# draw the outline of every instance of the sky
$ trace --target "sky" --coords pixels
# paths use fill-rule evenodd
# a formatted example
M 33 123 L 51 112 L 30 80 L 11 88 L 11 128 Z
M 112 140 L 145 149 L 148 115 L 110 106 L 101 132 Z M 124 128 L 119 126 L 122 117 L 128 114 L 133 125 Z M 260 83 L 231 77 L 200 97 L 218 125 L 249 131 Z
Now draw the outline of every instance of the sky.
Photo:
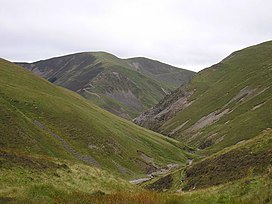
M 121 58 L 125 58 L 142 56 L 164 62 L 179 67 L 197 71 L 217 63 L 232 52 L 248 46 L 272 39 L 272 0 L 132 0 L 22 0 L 0 0 L 0 57 L 12 61 L 25 61 L 30 62 L 67 54 L 86 51 L 104 51 L 109 52 Z

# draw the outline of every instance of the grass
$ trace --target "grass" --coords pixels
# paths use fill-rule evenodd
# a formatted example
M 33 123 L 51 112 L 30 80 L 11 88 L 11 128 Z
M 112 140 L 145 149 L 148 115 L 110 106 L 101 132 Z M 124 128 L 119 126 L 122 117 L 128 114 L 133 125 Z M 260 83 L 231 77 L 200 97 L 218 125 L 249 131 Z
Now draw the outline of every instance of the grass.
M 81 154 L 90 156 L 97 160 L 103 169 L 111 170 L 111 172 L 124 178 L 134 178 L 144 174 L 148 169 L 149 164 L 142 159 L 138 152 L 140 151 L 152 158 L 157 165 L 164 166 L 169 163 L 178 163 L 182 165 L 186 162 L 187 158 L 190 154 L 181 149 L 183 146 L 180 142 L 137 126 L 130 122 L 113 115 L 96 106 L 79 95 L 63 88 L 54 85 L 30 72 L 23 69 L 7 61 L 1 60 L 0 65 L 0 107 L 1 109 L 0 122 L 1 147 L 20 151 L 31 154 L 36 154 L 77 161 L 63 146 L 58 140 L 51 135 L 33 123 L 37 120 L 42 123 L 52 132 L 63 138 L 67 143 Z M 120 169 L 126 170 L 121 172 Z
M 0 200 L 9 200 L 20 203 L 54 203 L 59 199 L 66 199 L 66 197 L 75 194 L 84 194 L 89 195 L 106 194 L 123 191 L 132 192 L 137 190 L 137 187 L 133 186 L 126 181 L 115 176 L 106 171 L 79 163 L 75 162 L 36 155 L 35 156 L 9 150 L 0 149 Z
M 272 164 L 272 130 L 268 129 L 258 136 L 254 137 L 254 138 L 218 152 L 206 158 L 195 163 L 185 171 L 185 184 L 184 189 L 203 188 L 215 185 L 223 184 L 232 181 L 247 177 L 249 175 L 259 175 L 264 173 Z
M 144 183 L 141 186 L 147 189 L 152 189 L 163 193 L 159 193 L 165 203 L 251 203 L 272 203 L 272 194 L 271 190 L 272 184 L 272 129 L 267 129 L 257 136 L 251 139 L 224 149 L 203 159 L 196 160 L 189 166 L 177 170 L 165 176 L 165 175 Z
M 159 193 L 142 190 L 120 191 L 113 192 L 109 194 L 102 191 L 89 192 L 61 190 L 56 186 L 45 184 L 33 185 L 25 187 L 23 191 L 21 191 L 16 188 L 11 189 L 11 192 L 7 193 L 0 192 L 1 197 L 0 198 L 1 201 L 9 201 L 9 203 L 83 203 L 104 204 L 106 203 L 117 204 L 177 204 L 181 203 L 188 204 L 194 203 L 203 204 L 209 203 L 213 204 L 222 203 L 230 204 L 271 203 L 272 199 L 271 186 L 272 180 L 271 169 L 261 176 L 249 177 L 222 185 L 194 191 L 190 192 L 172 193 Z M 15 197 L 11 196 L 15 194 Z
M 174 138 L 187 143 L 195 147 L 204 148 L 203 154 L 210 154 L 218 151 L 224 148 L 235 144 L 240 141 L 252 138 L 263 130 L 272 126 L 271 120 L 272 114 L 272 92 L 271 88 L 272 66 L 271 54 L 272 52 L 272 42 L 270 41 L 241 50 L 236 52 L 218 64 L 200 72 L 194 77 L 187 87 L 187 90 L 195 92 L 188 100 L 193 102 L 191 105 L 182 111 L 175 113 L 172 118 L 167 121 L 159 128 L 160 132 L 167 134 L 188 120 L 188 122 L 174 134 Z M 215 111 L 222 111 L 228 108 L 233 111 L 225 115 L 219 120 L 210 125 L 204 127 L 196 131 L 186 131 L 202 118 Z M 239 99 L 231 103 L 227 103 L 232 99 L 245 87 L 253 91 L 251 96 L 247 95 L 242 103 Z M 264 104 L 254 110 L 253 108 L 260 104 Z
M 271 190 L 272 185 L 271 169 L 268 173 L 268 171 L 264 174 L 260 176 L 249 176 L 243 179 L 236 181 L 230 182 L 226 184 L 190 192 L 184 192 L 175 197 L 170 199 L 169 203 L 196 203 L 200 204 L 211 203 L 219 203 L 240 204 L 271 203 L 272 199 L 272 195 Z

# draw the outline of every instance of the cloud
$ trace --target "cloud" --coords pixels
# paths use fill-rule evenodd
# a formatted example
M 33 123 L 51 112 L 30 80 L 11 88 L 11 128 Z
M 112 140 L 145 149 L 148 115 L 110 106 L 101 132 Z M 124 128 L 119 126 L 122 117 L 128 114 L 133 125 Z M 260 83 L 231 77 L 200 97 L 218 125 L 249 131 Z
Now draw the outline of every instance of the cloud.
M 231 52 L 249 45 L 271 39 L 272 33 L 272 14 L 270 10 L 272 3 L 268 0 L 259 1 L 255 0 L 231 0 L 227 1 L 211 0 L 200 1 L 196 0 L 140 0 L 136 1 L 114 0 L 49 0 L 45 1 L 39 0 L 24 0 L 24 4 L 18 0 L 8 0 L 1 2 L 0 13 L 0 44 L 0 56 L 13 61 L 33 61 L 64 54 L 82 51 L 96 51 L 101 50 L 110 52 L 120 57 L 144 56 L 185 68 L 200 70 L 219 61 Z

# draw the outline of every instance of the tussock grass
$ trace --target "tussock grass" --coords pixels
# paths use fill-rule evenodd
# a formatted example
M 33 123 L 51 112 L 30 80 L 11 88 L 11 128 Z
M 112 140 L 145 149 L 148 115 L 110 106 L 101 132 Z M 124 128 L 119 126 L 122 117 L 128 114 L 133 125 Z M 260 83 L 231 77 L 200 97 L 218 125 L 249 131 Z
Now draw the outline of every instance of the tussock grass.
M 145 191 L 137 191 L 133 192 L 121 191 L 109 194 L 104 194 L 103 192 L 99 191 L 93 193 L 89 193 L 77 191 L 77 192 L 60 191 L 56 187 L 45 185 L 33 186 L 25 190 L 21 197 L 1 197 L 2 200 L 6 199 L 15 203 L 81 203 L 104 204 L 184 204 L 192 204 L 190 203 L 204 204 L 208 203 L 213 204 L 223 203 L 221 204 L 230 204 L 271 203 L 272 199 L 271 186 L 272 175 L 267 173 L 259 177 L 250 177 L 223 185 L 206 189 L 198 190 L 190 192 L 174 193 L 160 193 Z

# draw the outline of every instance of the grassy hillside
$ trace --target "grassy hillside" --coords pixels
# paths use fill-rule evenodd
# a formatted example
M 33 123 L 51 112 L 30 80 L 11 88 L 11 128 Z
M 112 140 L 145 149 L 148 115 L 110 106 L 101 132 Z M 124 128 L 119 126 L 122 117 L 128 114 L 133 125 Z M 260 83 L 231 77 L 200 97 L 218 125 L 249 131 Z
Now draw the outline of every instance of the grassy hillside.
M 254 176 L 261 175 L 266 172 L 268 172 L 271 167 L 272 163 L 272 129 L 268 129 L 256 137 L 247 141 L 237 144 L 231 147 L 218 152 L 194 164 L 186 170 L 184 179 L 185 183 L 184 189 L 201 188 L 209 187 L 215 185 L 223 184 L 228 182 L 233 181 L 250 176 Z
M 47 157 L 39 155 L 29 155 L 14 151 L 9 151 L 0 149 L 0 203 L 59 203 L 66 197 L 70 197 L 71 202 L 76 202 L 76 199 L 80 199 L 81 195 L 100 195 L 119 192 L 121 191 L 132 192 L 138 189 L 125 181 L 110 174 L 109 172 L 93 167 L 76 162 Z
M 0 132 L 1 138 L 0 147 L 3 149 L 14 150 L 28 154 L 34 154 L 80 162 L 108 170 L 125 178 L 133 178 L 156 170 L 170 163 L 176 163 L 183 165 L 187 159 L 188 154 L 184 151 L 185 147 L 177 141 L 139 127 L 134 124 L 109 113 L 96 106 L 79 95 L 73 92 L 54 85 L 30 72 L 5 60 L 0 60 Z
M 156 106 L 136 119 L 136 123 L 171 136 L 198 148 L 203 149 L 204 153 L 212 153 L 247 139 L 251 138 L 267 128 L 272 127 L 272 89 L 271 85 L 272 73 L 272 41 L 270 41 L 235 52 L 217 64 L 198 73 L 187 86 L 183 86 L 172 95 L 161 102 Z
M 124 118 L 130 119 L 136 117 L 139 113 L 155 104 L 160 100 L 168 93 L 180 85 L 188 82 L 194 74 L 193 72 L 181 69 L 156 61 L 144 58 L 120 59 L 113 55 L 103 52 L 80 53 L 44 60 L 32 63 L 17 63 L 20 65 L 47 79 L 56 84 L 77 92 L 86 98 L 92 101 L 101 107 L 111 112 Z
M 142 184 L 142 187 L 162 192 L 166 190 L 169 194 L 167 198 L 173 202 L 182 203 L 270 203 L 272 200 L 272 194 L 271 190 L 272 182 L 272 129 L 267 129 L 257 136 L 251 139 L 232 146 L 203 159 L 196 161 L 184 168 L 175 171 Z M 169 192 L 176 192 L 176 197 Z
M 248 176 L 245 178 L 235 181 L 227 183 L 223 185 L 215 186 L 209 188 L 201 189 L 189 192 L 182 192 L 173 196 L 169 197 L 168 203 L 186 203 L 190 204 L 191 203 L 204 204 L 208 203 L 213 204 L 223 203 L 224 204 L 244 204 L 267 203 L 271 203 L 272 198 L 272 194 L 270 189 L 272 188 L 272 174 L 270 170 L 259 176 Z

